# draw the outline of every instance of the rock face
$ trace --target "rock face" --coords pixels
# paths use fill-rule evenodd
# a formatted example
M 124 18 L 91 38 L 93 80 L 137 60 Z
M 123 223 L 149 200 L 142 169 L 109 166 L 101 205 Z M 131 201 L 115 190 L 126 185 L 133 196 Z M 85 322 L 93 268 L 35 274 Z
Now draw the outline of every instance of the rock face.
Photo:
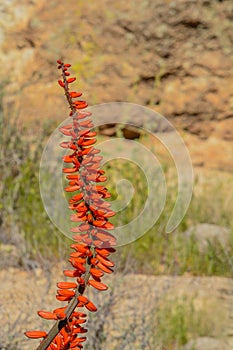
M 187 237 L 187 239 L 191 239 L 193 237 L 196 242 L 198 243 L 200 250 L 204 251 L 205 249 L 208 245 L 208 243 L 213 244 L 219 243 L 223 248 L 227 246 L 228 243 L 229 245 L 230 233 L 230 229 L 216 225 L 204 223 L 205 224 L 199 224 L 194 227 L 191 227 L 186 231 L 183 234 L 184 237 Z
M 21 1 L 10 0 L 0 3 L 0 72 L 5 92 L 5 112 L 9 113 L 17 110 L 17 116 L 26 123 L 48 119 L 63 120 L 65 108 L 59 89 L 56 85 L 57 73 L 54 63 L 59 56 L 72 63 L 74 71 L 78 76 L 79 84 L 90 104 L 114 101 L 127 101 L 149 106 L 165 116 L 189 133 L 191 145 L 201 140 L 205 141 L 202 155 L 204 159 L 211 157 L 207 144 L 214 148 L 219 143 L 224 150 L 232 149 L 233 143 L 233 75 L 232 68 L 233 53 L 232 44 L 233 40 L 232 1 L 214 1 L 166 0 L 132 2 L 103 0 L 96 2 L 89 2 L 70 0 L 68 6 L 58 0 L 47 2 L 43 0 Z M 214 156 L 217 160 L 212 167 L 228 170 L 233 170 L 232 161 L 230 155 L 225 161 L 221 155 L 214 151 Z M 194 161 L 197 151 L 192 149 Z M 203 165 L 209 165 L 204 160 Z

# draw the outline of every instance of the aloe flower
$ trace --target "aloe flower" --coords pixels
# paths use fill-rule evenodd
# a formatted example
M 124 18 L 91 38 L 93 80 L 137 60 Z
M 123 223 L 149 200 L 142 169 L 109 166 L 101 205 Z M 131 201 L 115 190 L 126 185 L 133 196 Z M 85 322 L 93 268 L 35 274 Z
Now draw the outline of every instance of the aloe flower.
M 114 263 L 109 259 L 109 255 L 115 251 L 116 239 L 113 234 L 108 231 L 115 228 L 108 219 L 116 214 L 110 209 L 111 204 L 104 200 L 111 196 L 106 187 L 100 183 L 106 182 L 105 172 L 100 167 L 101 158 L 100 151 L 94 147 L 96 132 L 90 131 L 93 127 L 90 113 L 82 110 L 88 106 L 84 100 L 77 100 L 83 93 L 70 91 L 70 85 L 77 79 L 70 76 L 69 69 L 71 65 L 58 60 L 58 68 L 61 72 L 61 77 L 58 81 L 59 85 L 63 88 L 70 110 L 71 123 L 60 128 L 61 133 L 69 137 L 68 141 L 61 142 L 60 146 L 67 149 L 68 153 L 63 157 L 64 165 L 63 171 L 68 181 L 68 186 L 64 187 L 66 192 L 73 192 L 69 202 L 69 207 L 72 212 L 70 218 L 75 225 L 71 230 L 74 234 L 72 248 L 69 259 L 72 268 L 63 271 L 65 276 L 72 278 L 72 281 L 58 282 L 56 299 L 67 304 L 50 312 L 41 310 L 37 313 L 42 318 L 56 321 L 48 333 L 37 330 L 24 332 L 28 338 L 43 338 L 36 350 L 76 350 L 84 348 L 82 343 L 87 339 L 84 335 L 87 331 L 83 326 L 86 321 L 87 314 L 83 311 L 97 312 L 96 306 L 84 295 L 87 287 L 92 287 L 102 291 L 108 288 L 101 280 L 104 274 L 113 272 Z

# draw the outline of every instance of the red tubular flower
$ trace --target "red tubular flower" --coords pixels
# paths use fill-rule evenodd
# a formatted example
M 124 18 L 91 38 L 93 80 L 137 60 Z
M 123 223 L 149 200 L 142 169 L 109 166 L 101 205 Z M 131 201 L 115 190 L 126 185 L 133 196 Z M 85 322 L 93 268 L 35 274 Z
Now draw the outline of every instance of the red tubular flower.
M 46 319 L 57 320 L 57 315 L 55 313 L 44 311 L 38 311 L 38 315 L 43 318 Z
M 64 125 L 59 129 L 62 134 L 69 137 L 69 141 L 64 141 L 59 145 L 71 152 L 64 156 L 63 160 L 67 165 L 63 169 L 69 184 L 65 188 L 65 192 L 74 192 L 69 201 L 69 207 L 73 212 L 70 218 L 77 226 L 72 228 L 74 243 L 70 246 L 73 250 L 70 255 L 69 261 L 74 269 L 62 271 L 65 276 L 76 279 L 74 282 L 57 282 L 58 288 L 56 298 L 60 301 L 69 303 L 65 306 L 52 311 L 54 312 L 39 311 L 38 315 L 43 318 L 51 320 L 58 320 L 48 333 L 41 331 L 29 331 L 24 334 L 30 338 L 44 338 L 36 350 L 57 350 L 82 349 L 86 337 L 79 336 L 88 331 L 80 325 L 86 322 L 86 314 L 76 310 L 83 307 L 92 312 L 97 311 L 97 307 L 83 294 L 88 286 L 93 287 L 101 291 L 109 289 L 101 280 L 104 273 L 113 273 L 114 263 L 107 257 L 115 251 L 116 239 L 113 234 L 107 231 L 114 228 L 113 224 L 108 219 L 116 214 L 110 208 L 110 203 L 103 200 L 111 196 L 106 187 L 97 183 L 106 181 L 105 172 L 99 167 L 102 157 L 97 155 L 100 151 L 93 146 L 96 142 L 96 132 L 89 130 L 93 127 L 92 120 L 86 118 L 91 116 L 90 112 L 82 111 L 88 106 L 84 100 L 75 100 L 83 94 L 81 92 L 69 91 L 69 85 L 77 79 L 70 76 L 68 69 L 71 65 L 58 60 L 58 67 L 61 71 L 63 77 L 57 81 L 63 89 L 70 109 L 70 115 L 73 124 Z
M 33 331 L 29 331 L 25 332 L 25 335 L 29 338 L 36 339 L 41 338 L 45 338 L 47 335 L 47 333 L 42 331 L 35 330 Z
M 76 79 L 76 77 L 71 77 L 73 78 L 68 78 L 67 81 L 67 83 L 71 83 L 75 81 Z M 63 71 L 64 73 L 64 68 Z M 65 74 L 66 76 L 66 73 Z

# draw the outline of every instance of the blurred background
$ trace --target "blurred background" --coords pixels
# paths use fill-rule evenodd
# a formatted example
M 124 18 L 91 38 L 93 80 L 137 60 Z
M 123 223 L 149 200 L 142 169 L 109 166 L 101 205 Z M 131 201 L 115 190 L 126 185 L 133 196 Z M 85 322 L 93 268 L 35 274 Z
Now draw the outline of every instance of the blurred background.
M 21 0 L 0 0 L 0 122 L 1 126 L 0 175 L 0 282 L 0 335 L 0 349 L 31 349 L 33 342 L 25 341 L 22 331 L 42 325 L 35 311 L 55 306 L 55 282 L 62 279 L 62 270 L 66 265 L 70 242 L 50 222 L 41 202 L 38 179 L 39 165 L 43 149 L 52 131 L 68 116 L 66 103 L 61 89 L 57 83 L 59 75 L 55 61 L 60 58 L 72 64 L 72 69 L 77 78 L 74 89 L 82 92 L 89 105 L 118 101 L 131 102 L 146 106 L 162 114 L 177 128 L 189 149 L 194 169 L 195 178 L 193 195 L 189 210 L 179 226 L 172 235 L 166 235 L 165 228 L 177 193 L 177 178 L 175 166 L 166 151 L 153 142 L 148 134 L 128 126 L 108 125 L 99 131 L 99 141 L 115 136 L 136 140 L 155 152 L 166 176 L 168 189 L 166 205 L 160 219 L 146 235 L 128 246 L 119 248 L 114 258 L 117 264 L 116 275 L 110 277 L 111 291 L 102 297 L 94 296 L 100 306 L 99 313 L 90 319 L 88 349 L 146 349 L 227 350 L 233 347 L 233 244 L 233 48 L 233 3 L 229 0 L 169 0 L 121 1 L 101 0 L 97 1 L 71 0 L 67 1 Z M 114 219 L 116 223 L 128 223 L 141 209 L 145 200 L 145 177 L 133 164 L 122 161 L 113 161 L 105 166 L 110 178 L 107 184 L 115 199 L 116 195 L 115 181 L 122 176 L 129 180 L 137 190 L 126 212 Z

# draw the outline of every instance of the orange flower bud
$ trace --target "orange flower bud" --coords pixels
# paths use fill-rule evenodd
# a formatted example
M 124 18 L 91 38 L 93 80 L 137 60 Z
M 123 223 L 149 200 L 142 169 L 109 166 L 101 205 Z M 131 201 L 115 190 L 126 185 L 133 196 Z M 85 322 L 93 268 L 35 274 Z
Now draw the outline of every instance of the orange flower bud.
M 80 271 L 76 270 L 64 270 L 63 273 L 65 276 L 70 277 L 79 277 L 80 275 Z
M 58 80 L 59 85 L 64 88 L 65 86 L 64 82 L 62 80 Z
M 91 275 L 95 277 L 102 277 L 103 276 L 103 272 L 98 269 L 94 268 L 91 268 L 90 271 Z
M 89 301 L 90 300 L 86 297 L 82 295 L 79 295 L 78 297 L 78 301 L 84 304 L 87 304 Z
M 91 302 L 90 301 L 86 304 L 85 305 L 85 306 L 88 310 L 92 312 L 96 312 L 97 310 L 96 306 Z
M 62 289 L 66 289 L 77 288 L 77 284 L 73 282 L 58 282 L 57 285 L 58 288 Z
M 47 333 L 43 331 L 33 330 L 35 331 L 26 331 L 24 334 L 29 338 L 36 339 L 41 338 L 45 338 L 47 335 Z
M 76 79 L 76 77 L 73 77 L 66 80 L 68 81 L 66 82 L 70 83 L 74 82 Z
M 109 268 L 105 265 L 100 262 L 98 262 L 97 265 L 100 269 L 106 273 L 107 273 L 111 274 L 113 271 L 113 270 Z
M 108 267 L 114 267 L 114 263 L 107 258 L 102 256 L 101 255 L 97 253 L 96 256 L 97 259 L 103 264 Z
M 74 186 L 69 186 L 64 189 L 66 192 L 74 192 L 80 189 L 80 186 L 76 185 Z
M 90 280 L 89 279 L 88 284 L 99 290 L 103 291 L 108 289 L 107 285 L 104 284 L 100 282 L 94 280 Z
M 82 96 L 82 93 L 81 92 L 77 92 L 73 91 L 74 92 L 69 92 L 70 97 L 72 98 L 76 98 Z
M 41 310 L 42 311 L 39 311 L 37 312 L 39 316 L 45 319 L 55 320 L 57 319 L 57 315 L 53 313 Z
M 56 299 L 60 301 L 70 301 L 71 299 L 71 297 L 69 296 L 64 296 L 56 295 Z
M 67 289 L 58 289 L 57 292 L 59 296 L 72 297 L 75 295 L 75 291 Z

